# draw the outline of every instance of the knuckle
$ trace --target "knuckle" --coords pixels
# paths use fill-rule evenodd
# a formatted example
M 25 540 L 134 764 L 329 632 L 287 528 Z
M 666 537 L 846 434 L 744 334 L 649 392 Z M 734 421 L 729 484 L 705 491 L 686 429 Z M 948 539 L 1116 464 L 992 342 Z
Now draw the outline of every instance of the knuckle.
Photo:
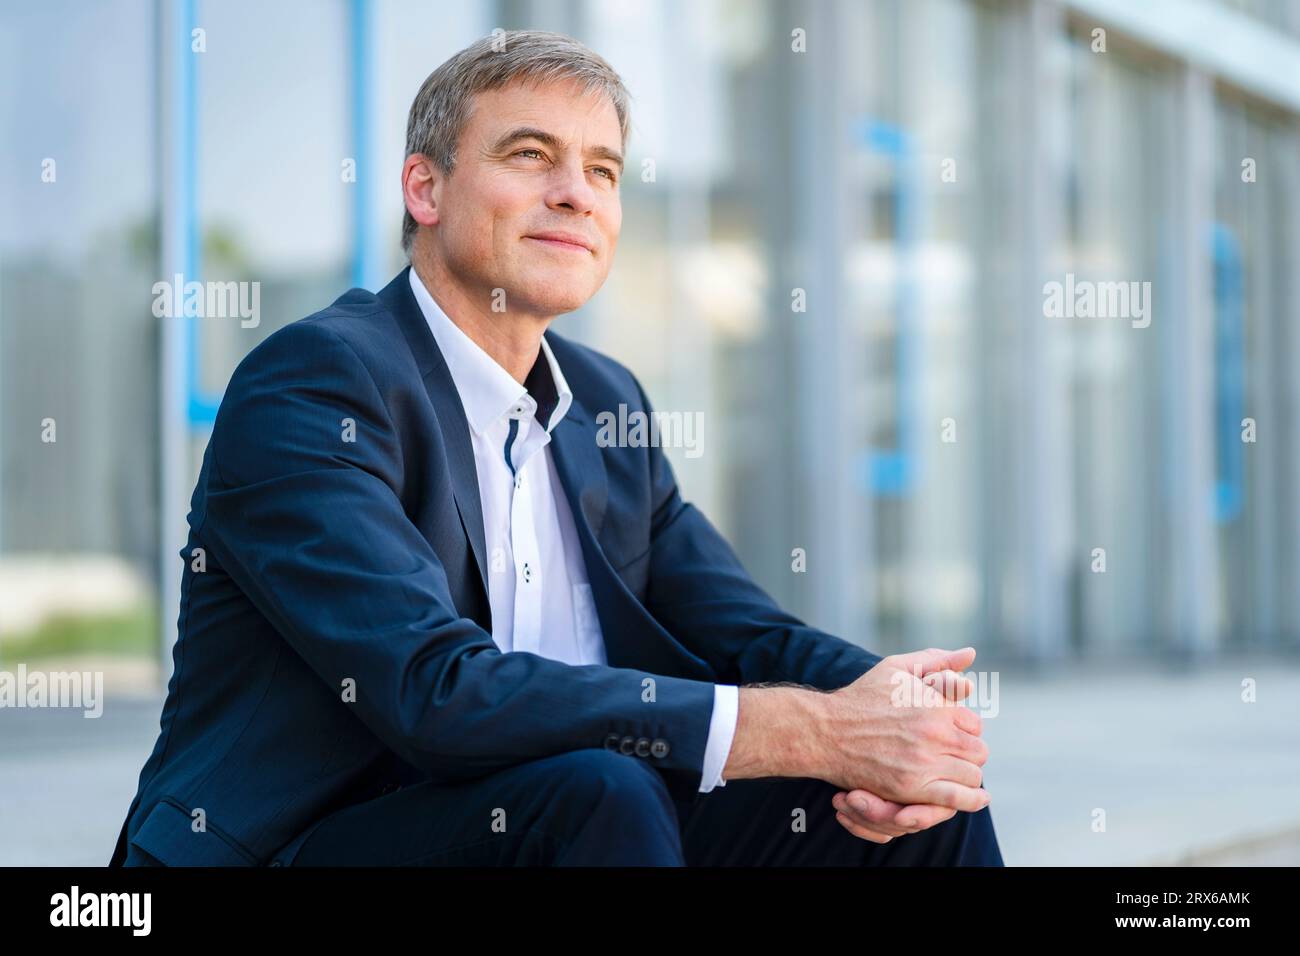
M 865 821 L 872 823 L 880 822 L 885 815 L 880 806 L 870 803 L 866 803 L 862 809 L 858 810 L 858 816 Z

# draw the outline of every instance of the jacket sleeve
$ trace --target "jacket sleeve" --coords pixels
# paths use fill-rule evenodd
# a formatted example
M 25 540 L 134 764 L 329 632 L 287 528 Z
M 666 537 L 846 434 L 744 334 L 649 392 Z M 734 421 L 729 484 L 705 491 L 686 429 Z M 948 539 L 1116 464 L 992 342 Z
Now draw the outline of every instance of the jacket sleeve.
M 610 735 L 663 739 L 669 748 L 650 758 L 660 768 L 701 771 L 713 702 L 713 684 L 619 668 L 570 665 L 525 652 L 502 654 L 489 633 L 455 611 L 441 559 L 406 514 L 399 496 L 404 478 L 402 443 L 370 372 L 350 345 L 327 326 L 303 320 L 275 332 L 244 359 L 232 377 L 213 426 L 206 503 L 198 535 L 227 573 L 302 659 L 391 750 L 438 781 L 469 779 L 528 760 L 579 749 L 604 747 Z M 655 694 L 646 694 L 643 680 L 654 675 Z M 344 700 L 346 688 L 355 687 L 355 702 Z
M 651 552 L 646 608 L 681 642 L 710 663 L 722 681 L 743 684 L 785 680 L 831 691 L 853 682 L 883 659 L 860 646 L 814 628 L 784 610 L 751 578 L 726 540 L 701 511 L 681 497 L 670 463 L 659 446 L 649 445 L 652 505 Z M 636 386 L 646 413 L 652 414 L 650 404 L 638 381 Z

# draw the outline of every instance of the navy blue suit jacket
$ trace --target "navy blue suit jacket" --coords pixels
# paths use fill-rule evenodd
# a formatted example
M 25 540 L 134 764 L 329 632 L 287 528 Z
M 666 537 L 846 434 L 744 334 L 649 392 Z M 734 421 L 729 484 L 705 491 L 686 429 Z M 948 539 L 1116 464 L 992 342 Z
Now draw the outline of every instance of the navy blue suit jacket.
M 466 780 L 533 759 L 584 748 L 617 748 L 698 789 L 716 682 L 792 681 L 831 689 L 849 684 L 881 659 L 858 646 L 812 628 L 782 610 L 750 578 L 730 547 L 701 512 L 682 499 L 660 447 L 602 447 L 596 440 L 599 411 L 651 411 L 639 383 L 624 365 L 548 330 L 548 340 L 573 392 L 573 404 L 552 435 L 554 461 L 575 520 L 607 650 L 608 665 L 572 666 L 530 653 L 500 653 L 491 636 L 483 523 L 469 429 L 453 381 L 402 270 L 379 294 L 353 288 L 326 309 L 276 331 L 243 358 L 225 390 L 192 497 L 174 662 L 155 746 L 145 765 L 110 865 L 120 865 L 130 842 L 169 865 L 265 865 L 287 854 L 325 814 L 409 782 Z

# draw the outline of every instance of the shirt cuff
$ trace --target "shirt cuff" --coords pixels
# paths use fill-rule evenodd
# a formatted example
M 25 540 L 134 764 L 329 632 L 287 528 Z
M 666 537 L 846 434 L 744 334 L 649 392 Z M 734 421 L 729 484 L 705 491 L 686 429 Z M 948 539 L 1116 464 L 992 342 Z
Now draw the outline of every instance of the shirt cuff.
M 715 685 L 714 705 L 712 712 L 703 765 L 700 792 L 709 792 L 716 786 L 725 786 L 726 781 L 722 779 L 722 772 L 730 752 L 738 717 L 738 685 Z

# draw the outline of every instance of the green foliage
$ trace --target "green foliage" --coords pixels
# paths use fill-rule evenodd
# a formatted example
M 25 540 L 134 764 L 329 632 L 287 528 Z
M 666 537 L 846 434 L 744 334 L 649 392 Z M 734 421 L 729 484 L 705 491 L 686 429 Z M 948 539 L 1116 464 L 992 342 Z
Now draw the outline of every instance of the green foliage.
M 18 661 L 29 663 L 40 658 L 80 653 L 91 653 L 130 656 L 148 656 L 158 654 L 158 609 L 151 604 L 140 606 L 128 612 L 115 615 L 61 615 L 52 617 L 30 631 L 7 635 L 0 642 L 0 660 L 8 665 Z

